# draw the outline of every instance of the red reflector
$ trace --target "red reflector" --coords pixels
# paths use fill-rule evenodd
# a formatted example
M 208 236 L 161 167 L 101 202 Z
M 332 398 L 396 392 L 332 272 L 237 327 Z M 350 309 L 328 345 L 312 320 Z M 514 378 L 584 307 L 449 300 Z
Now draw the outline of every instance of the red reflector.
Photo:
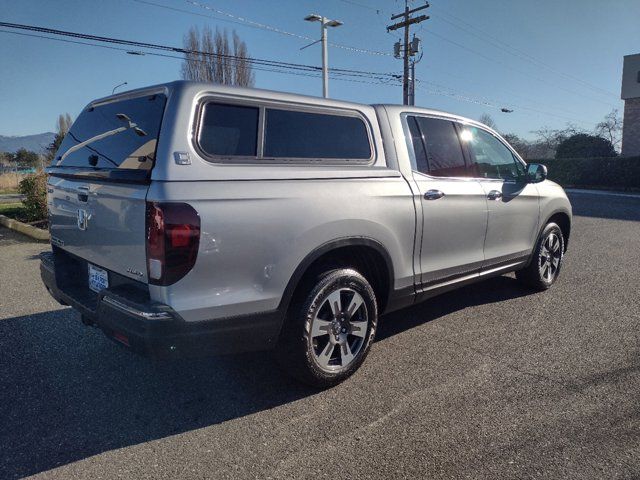
M 114 332 L 113 334 L 113 338 L 123 344 L 128 347 L 130 347 L 130 344 L 128 339 L 129 338 L 124 335 L 118 332 Z
M 175 248 L 180 247 L 188 247 L 191 241 L 191 234 L 194 229 L 189 225 L 175 225 L 169 232 L 171 246 Z

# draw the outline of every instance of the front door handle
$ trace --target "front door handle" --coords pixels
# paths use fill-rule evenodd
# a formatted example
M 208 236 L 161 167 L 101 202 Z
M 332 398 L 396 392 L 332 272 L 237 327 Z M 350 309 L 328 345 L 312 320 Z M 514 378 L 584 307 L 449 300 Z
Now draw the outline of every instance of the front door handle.
M 503 196 L 502 192 L 501 192 L 497 190 L 493 190 L 488 193 L 487 198 L 490 200 L 498 200 L 502 198 Z
M 434 189 L 430 189 L 432 190 L 428 190 L 424 195 L 425 200 L 436 200 L 441 198 L 445 196 L 445 195 L 442 191 Z

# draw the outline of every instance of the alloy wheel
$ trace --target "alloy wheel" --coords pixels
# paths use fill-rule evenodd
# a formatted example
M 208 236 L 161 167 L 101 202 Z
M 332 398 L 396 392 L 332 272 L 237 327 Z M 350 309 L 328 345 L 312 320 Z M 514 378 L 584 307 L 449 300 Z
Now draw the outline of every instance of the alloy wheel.
M 361 294 L 350 288 L 338 288 L 327 295 L 315 312 L 311 325 L 310 346 L 311 352 L 316 363 L 324 371 L 333 372 L 343 369 L 353 362 L 363 348 L 368 330 L 369 322 L 366 304 Z
M 539 270 L 541 278 L 550 283 L 557 275 L 562 257 L 562 243 L 557 233 L 551 232 L 546 238 L 543 243 L 540 251 L 539 264 Z

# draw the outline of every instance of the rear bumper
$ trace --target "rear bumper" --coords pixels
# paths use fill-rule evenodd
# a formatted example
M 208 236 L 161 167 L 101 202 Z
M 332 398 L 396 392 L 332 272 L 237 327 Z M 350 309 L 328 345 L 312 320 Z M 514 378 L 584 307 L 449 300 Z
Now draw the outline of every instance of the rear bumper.
M 138 293 L 122 288 L 103 290 L 99 295 L 87 290 L 60 288 L 56 280 L 54 255 L 50 252 L 43 252 L 40 257 L 41 277 L 48 291 L 58 302 L 72 307 L 81 313 L 85 323 L 99 327 L 109 337 L 131 350 L 148 356 L 161 358 L 202 356 L 271 349 L 275 346 L 284 317 L 277 311 L 258 314 L 197 322 L 187 322 L 169 306 L 140 298 Z

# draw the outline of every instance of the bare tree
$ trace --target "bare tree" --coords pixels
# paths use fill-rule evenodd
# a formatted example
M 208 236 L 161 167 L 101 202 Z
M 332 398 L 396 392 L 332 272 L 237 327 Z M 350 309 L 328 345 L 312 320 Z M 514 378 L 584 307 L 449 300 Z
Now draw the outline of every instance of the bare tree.
M 207 26 L 200 32 L 197 27 L 191 27 L 184 38 L 184 49 L 188 51 L 182 65 L 182 79 L 219 83 L 227 85 L 254 86 L 254 77 L 250 63 L 246 44 L 233 30 L 230 42 L 227 30 L 221 31 L 216 28 L 215 33 Z
M 531 158 L 532 149 L 531 142 L 527 141 L 527 140 L 520 137 L 514 133 L 506 133 L 508 134 L 503 134 L 503 138 L 515 149 L 522 158 L 526 160 Z
M 478 120 L 478 121 L 495 130 L 497 130 L 497 125 L 495 121 L 489 114 L 485 113 L 483 113 Z
M 71 117 L 69 113 L 59 114 L 56 124 L 56 134 L 52 143 L 47 147 L 47 151 L 45 155 L 45 159 L 46 163 L 50 164 L 54 158 L 56 153 L 62 142 L 65 136 L 70 129 L 73 122 Z
M 564 129 L 552 129 L 546 126 L 533 132 L 537 137 L 530 145 L 529 158 L 546 159 L 550 159 L 555 157 L 556 150 L 561 143 L 568 138 L 577 134 L 585 132 L 572 123 L 568 123 Z
M 605 116 L 604 120 L 596 125 L 595 130 L 595 134 L 610 141 L 618 153 L 620 151 L 622 127 L 622 120 L 617 109 L 613 109 L 610 113 Z

